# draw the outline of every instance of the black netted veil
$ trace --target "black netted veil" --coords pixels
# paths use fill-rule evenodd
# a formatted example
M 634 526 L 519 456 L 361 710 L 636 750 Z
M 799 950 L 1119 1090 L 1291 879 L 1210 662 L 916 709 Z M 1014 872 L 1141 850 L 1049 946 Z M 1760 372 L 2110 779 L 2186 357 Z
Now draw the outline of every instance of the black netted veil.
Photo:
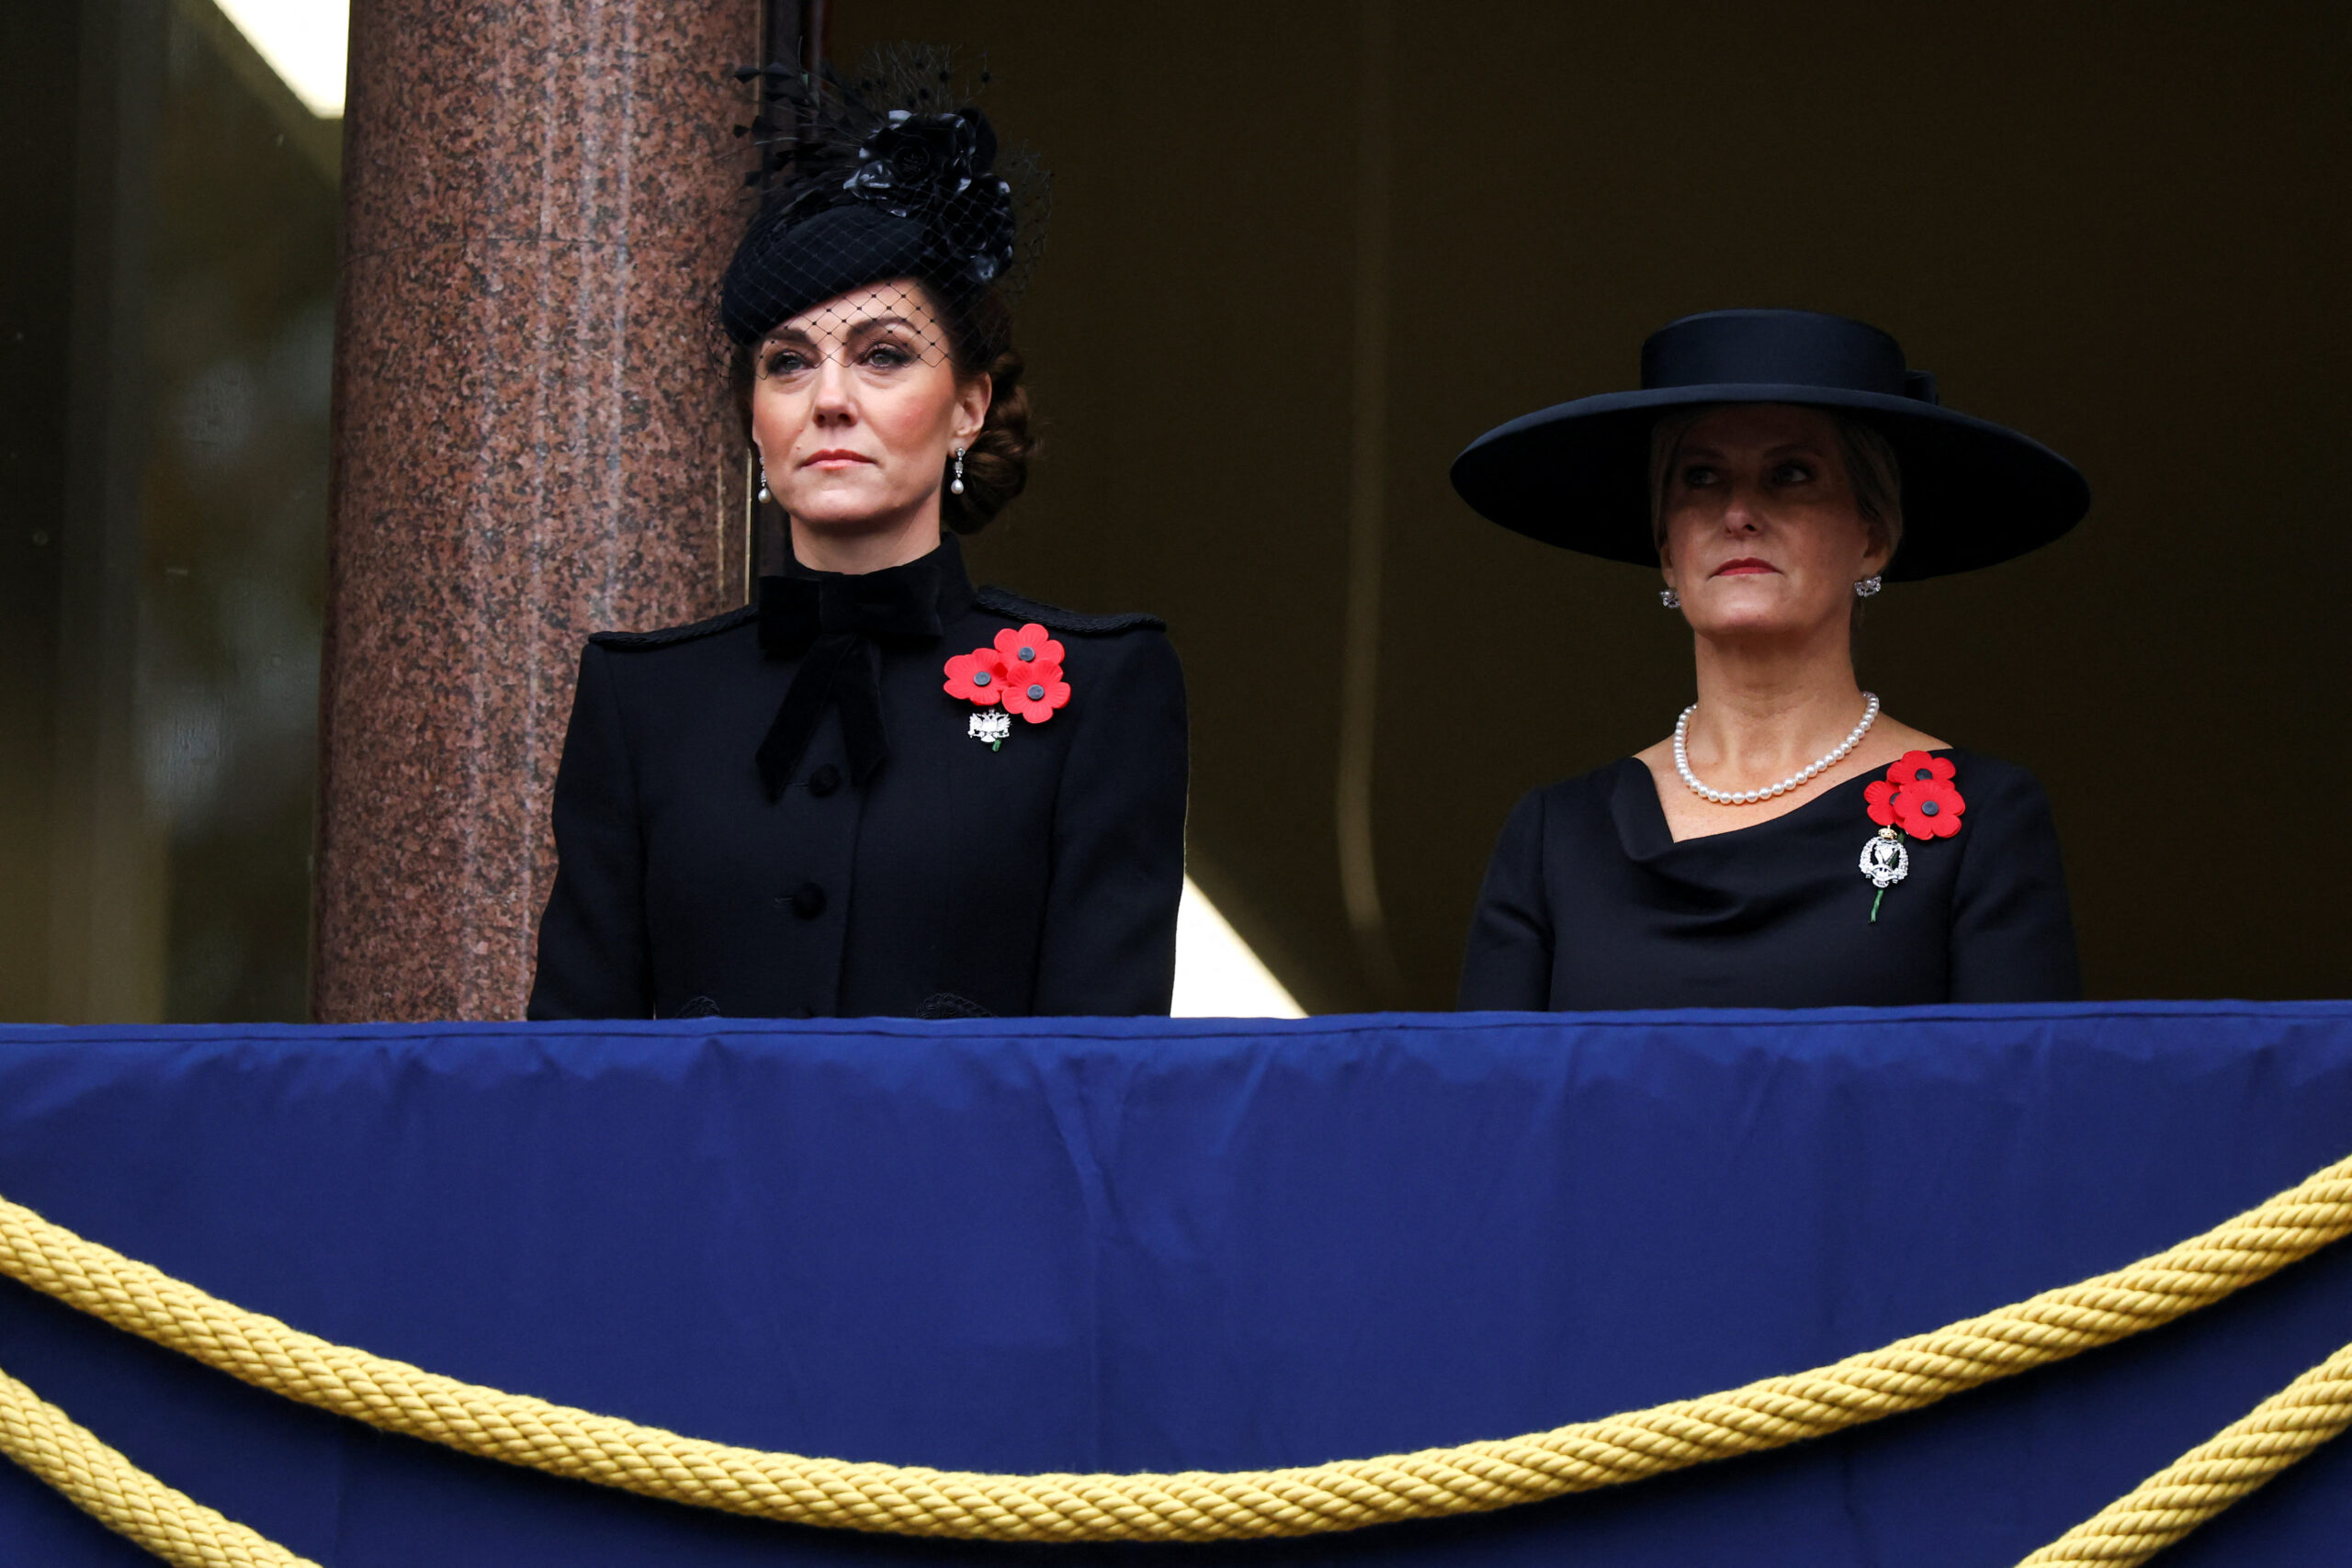
M 1043 172 L 1025 167 L 1019 193 L 1001 168 L 998 138 L 985 115 L 964 99 L 952 60 L 944 51 L 920 51 L 880 56 L 851 81 L 771 66 L 738 73 L 761 84 L 761 109 L 747 128 L 762 160 L 749 180 L 773 186 L 723 276 L 719 323 L 732 343 L 750 345 L 780 323 L 834 296 L 888 279 L 911 276 L 924 283 L 965 333 L 1002 313 L 976 310 L 979 302 L 1017 284 L 1037 247 L 1044 198 Z M 983 364 L 1001 344 L 970 343 Z

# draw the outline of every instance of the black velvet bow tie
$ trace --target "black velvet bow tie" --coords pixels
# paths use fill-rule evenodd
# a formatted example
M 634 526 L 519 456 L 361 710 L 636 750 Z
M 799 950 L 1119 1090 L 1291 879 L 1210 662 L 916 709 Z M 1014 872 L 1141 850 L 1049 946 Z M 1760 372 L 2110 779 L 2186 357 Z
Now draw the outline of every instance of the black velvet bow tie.
M 839 705 L 853 781 L 862 788 L 889 758 L 880 694 L 881 639 L 937 640 L 943 630 L 938 612 L 939 570 L 933 557 L 868 574 L 769 577 L 761 580 L 759 630 L 762 649 L 772 655 L 803 660 L 755 758 L 771 799 L 780 799 L 808 748 L 829 700 Z

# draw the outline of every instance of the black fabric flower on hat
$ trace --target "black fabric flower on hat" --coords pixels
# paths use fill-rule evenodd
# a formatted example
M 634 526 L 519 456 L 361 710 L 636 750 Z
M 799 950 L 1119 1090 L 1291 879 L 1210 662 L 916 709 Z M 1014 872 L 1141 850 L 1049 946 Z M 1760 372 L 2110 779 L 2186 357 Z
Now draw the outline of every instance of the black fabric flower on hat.
M 844 185 L 863 199 L 873 200 L 902 217 L 938 209 L 970 187 L 976 172 L 984 171 L 988 161 L 980 157 L 980 132 L 987 123 L 976 114 L 944 114 L 920 117 L 897 109 L 857 148 L 857 164 Z
M 963 100 L 944 53 L 915 51 L 854 83 L 784 72 L 780 67 L 748 68 L 742 76 L 762 79 L 763 111 L 742 130 L 761 152 L 760 169 L 748 178 L 772 186 L 722 281 L 719 321 L 728 337 L 741 344 L 823 299 L 888 277 L 911 276 L 932 286 L 950 310 L 992 288 L 1017 288 L 1038 247 L 1036 231 L 1043 215 L 1044 173 L 1019 154 L 1013 160 L 1023 194 L 998 172 L 999 138 L 985 114 Z
M 858 146 L 856 163 L 842 186 L 853 197 L 877 205 L 897 217 L 924 220 L 932 228 L 944 277 L 983 286 L 998 277 L 1012 261 L 1016 230 L 1010 186 L 992 173 L 998 141 L 983 113 L 969 107 L 951 113 L 918 116 L 905 110 L 891 111 L 883 124 Z

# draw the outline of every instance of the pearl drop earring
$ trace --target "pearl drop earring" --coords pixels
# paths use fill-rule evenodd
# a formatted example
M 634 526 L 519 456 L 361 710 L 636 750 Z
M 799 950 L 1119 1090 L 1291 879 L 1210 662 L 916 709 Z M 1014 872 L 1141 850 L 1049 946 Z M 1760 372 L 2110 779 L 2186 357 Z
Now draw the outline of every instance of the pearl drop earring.
M 756 499 L 764 504 L 772 500 L 772 494 L 764 474 L 763 463 L 756 466 L 757 478 Z
M 966 491 L 964 477 L 964 460 L 967 448 L 959 445 L 954 450 L 954 474 L 950 487 L 951 493 L 961 496 Z

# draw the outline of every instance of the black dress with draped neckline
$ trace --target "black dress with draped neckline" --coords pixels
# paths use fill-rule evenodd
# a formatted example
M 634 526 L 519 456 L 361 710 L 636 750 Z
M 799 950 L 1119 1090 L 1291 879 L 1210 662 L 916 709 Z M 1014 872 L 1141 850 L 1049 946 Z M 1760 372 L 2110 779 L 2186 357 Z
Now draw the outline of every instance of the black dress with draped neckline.
M 1962 829 L 1950 840 L 1906 840 L 1911 871 L 1880 898 L 1858 862 L 1877 826 L 1866 817 L 1864 791 L 1877 769 L 1838 784 L 1787 814 L 1721 833 L 1675 841 L 1648 767 L 1634 757 L 1525 795 L 1507 821 L 1489 865 L 1468 940 L 1459 999 L 1465 1010 L 1585 1010 L 1709 1007 L 1799 1007 L 2074 1000 L 2081 995 L 2075 944 L 2055 828 L 2045 794 L 2029 772 L 1990 757 L 1947 749 L 1966 808 Z

